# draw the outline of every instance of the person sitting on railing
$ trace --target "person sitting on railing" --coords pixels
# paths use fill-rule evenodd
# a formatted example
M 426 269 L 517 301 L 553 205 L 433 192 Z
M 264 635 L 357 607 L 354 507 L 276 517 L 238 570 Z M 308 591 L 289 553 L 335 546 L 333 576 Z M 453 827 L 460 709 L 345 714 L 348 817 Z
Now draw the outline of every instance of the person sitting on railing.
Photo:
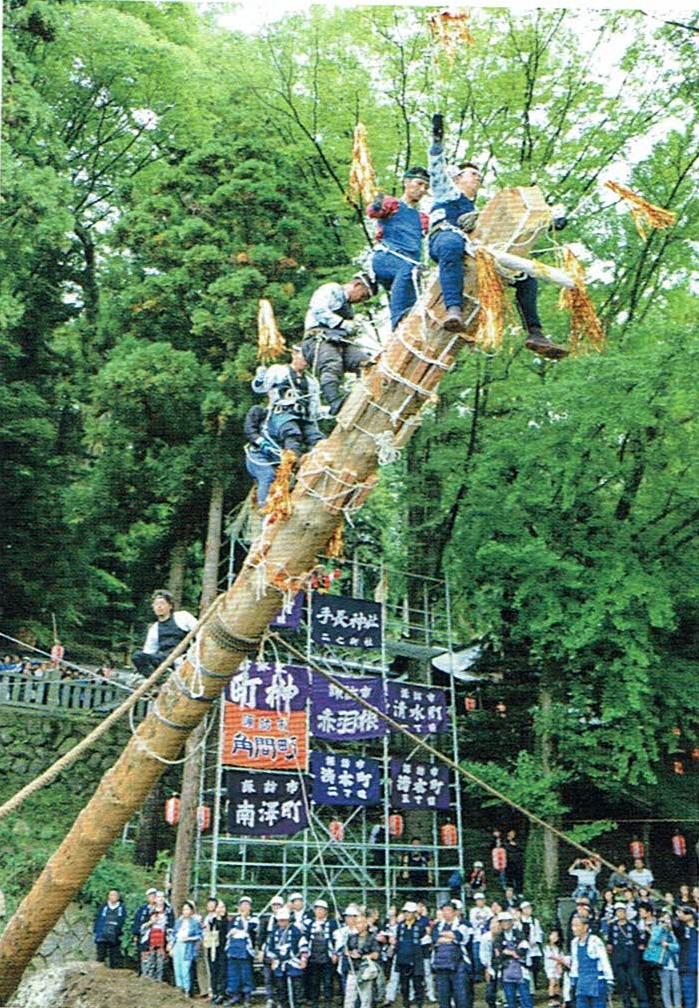
M 161 664 L 170 653 L 196 625 L 197 619 L 186 610 L 174 611 L 174 599 L 170 591 L 158 590 L 152 595 L 152 607 L 157 619 L 149 628 L 143 649 L 132 654 L 132 661 L 137 671 L 146 676 Z

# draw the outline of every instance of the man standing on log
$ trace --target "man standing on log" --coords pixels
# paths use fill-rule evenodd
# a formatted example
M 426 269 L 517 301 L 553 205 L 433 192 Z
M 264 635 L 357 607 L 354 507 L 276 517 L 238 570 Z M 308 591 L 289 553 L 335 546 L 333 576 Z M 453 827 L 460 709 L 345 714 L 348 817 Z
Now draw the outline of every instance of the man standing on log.
M 432 117 L 432 144 L 429 150 L 429 171 L 434 202 L 429 218 L 429 248 L 431 257 L 438 265 L 443 297 L 447 311 L 444 326 L 448 331 L 464 331 L 463 306 L 464 260 L 469 235 L 476 227 L 478 216 L 475 207 L 475 199 L 482 183 L 482 174 L 472 161 L 450 166 L 446 166 L 443 150 L 444 123 L 442 114 L 438 113 Z M 527 332 L 526 348 L 539 355 L 554 360 L 565 356 L 570 352 L 544 336 L 537 308 L 537 281 L 528 275 L 514 283 L 517 305 Z M 566 225 L 565 217 L 554 219 L 553 225 L 557 230 Z
M 358 373 L 360 368 L 371 359 L 371 355 L 353 342 L 355 330 L 353 305 L 364 301 L 375 295 L 378 289 L 375 279 L 366 272 L 362 271 L 355 274 L 345 286 L 334 282 L 324 284 L 315 291 L 311 298 L 304 325 L 303 354 L 319 381 L 322 394 L 329 407 L 330 415 L 337 415 L 345 397 L 339 388 L 346 371 Z
M 174 599 L 170 591 L 158 590 L 152 595 L 152 607 L 157 619 L 149 628 L 143 649 L 132 654 L 132 662 L 139 673 L 146 676 L 157 667 L 196 625 L 196 617 L 184 610 L 174 611 Z
M 269 406 L 253 406 L 246 415 L 244 429 L 248 442 L 245 447 L 246 467 L 250 475 L 257 483 L 258 508 L 263 508 L 280 461 L 283 450 L 291 450 L 298 458 L 324 438 L 316 423 L 321 409 L 318 381 L 305 373 L 309 365 L 299 344 L 292 348 L 291 364 L 275 364 L 268 368 L 259 368 L 252 383 L 253 392 L 269 395 Z
M 379 192 L 367 211 L 369 217 L 378 221 L 376 232 L 376 244 L 372 259 L 372 267 L 377 280 L 389 294 L 391 326 L 393 330 L 414 305 L 418 297 L 422 239 L 427 230 L 428 216 L 417 209 L 429 186 L 429 174 L 423 167 L 412 167 L 403 176 L 404 190 L 400 199 Z

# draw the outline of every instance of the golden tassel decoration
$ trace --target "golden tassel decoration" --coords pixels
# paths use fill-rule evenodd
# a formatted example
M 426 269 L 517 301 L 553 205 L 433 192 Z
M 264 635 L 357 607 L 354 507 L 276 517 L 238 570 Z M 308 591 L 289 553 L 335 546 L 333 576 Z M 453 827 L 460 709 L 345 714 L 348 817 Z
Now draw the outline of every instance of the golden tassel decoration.
M 460 44 L 473 45 L 475 41 L 468 24 L 469 16 L 467 11 L 456 11 L 445 10 L 429 15 L 428 24 L 432 38 L 441 48 L 450 66 L 453 66 Z
M 286 347 L 284 339 L 277 326 L 272 306 L 268 300 L 260 299 L 257 319 L 258 333 L 258 358 L 264 362 L 268 363 L 276 360 L 286 352 Z
M 650 203 L 624 186 L 608 180 L 604 185 L 626 202 L 629 207 L 633 221 L 639 234 L 644 241 L 648 238 L 646 228 L 654 228 L 661 229 L 675 225 L 677 215 L 673 212 Z
M 292 507 L 290 495 L 290 480 L 297 458 L 294 452 L 286 449 L 282 451 L 281 460 L 267 498 L 261 512 L 264 515 L 269 516 L 270 523 L 288 519 L 292 512 Z
M 605 343 L 605 334 L 586 288 L 584 271 L 581 263 L 569 247 L 565 246 L 563 252 L 563 267 L 576 283 L 574 288 L 561 288 L 558 307 L 570 311 L 570 348 L 572 356 L 580 356 L 590 350 L 602 353 Z
M 344 543 L 343 538 L 344 520 L 341 520 L 330 539 L 326 548 L 326 553 L 327 557 L 335 559 L 343 558 L 344 552 Z
M 474 339 L 476 344 L 486 351 L 499 351 L 502 347 L 506 303 L 502 279 L 496 271 L 493 256 L 483 248 L 477 248 L 475 253 L 477 284 L 477 294 L 480 304 L 477 327 Z
M 352 162 L 349 175 L 349 188 L 350 196 L 354 203 L 357 203 L 360 196 L 366 206 L 374 200 L 377 189 L 376 177 L 368 145 L 366 127 L 361 123 L 357 123 L 354 132 Z

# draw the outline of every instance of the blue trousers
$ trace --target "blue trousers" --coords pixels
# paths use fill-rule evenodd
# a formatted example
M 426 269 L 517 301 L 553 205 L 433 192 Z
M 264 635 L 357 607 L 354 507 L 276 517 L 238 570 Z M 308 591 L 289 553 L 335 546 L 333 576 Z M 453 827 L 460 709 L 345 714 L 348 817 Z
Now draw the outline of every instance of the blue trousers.
M 680 974 L 683 1008 L 696 1008 L 697 1002 L 697 975 L 695 971 L 689 972 L 682 971 Z
M 410 263 L 389 252 L 378 251 L 373 254 L 372 263 L 376 279 L 389 294 L 389 305 L 392 330 L 396 328 L 401 319 L 407 314 L 414 305 L 417 299 L 416 283 L 417 273 L 417 268 Z
M 606 1008 L 607 1002 L 607 983 L 603 980 L 598 980 L 598 994 L 594 996 L 575 993 L 574 1004 L 576 1008 Z
M 252 993 L 254 988 L 252 965 L 250 959 L 246 957 L 245 959 L 232 958 L 228 958 L 227 981 L 227 989 L 226 994 L 231 995 L 242 994 L 246 996 Z
M 465 243 L 463 237 L 448 229 L 437 233 L 430 239 L 429 250 L 431 258 L 438 263 L 440 283 L 446 308 L 456 307 L 461 308 L 463 303 L 464 265 Z
M 454 970 L 433 970 L 436 986 L 439 1008 L 451 1008 L 452 1004 L 457 1008 L 472 1008 L 473 1002 L 473 990 L 472 979 L 463 965 Z
M 186 948 L 184 942 L 178 941 L 174 944 L 172 956 L 175 984 L 187 993 L 191 992 L 191 960 L 186 958 Z
M 251 478 L 257 482 L 257 495 L 258 507 L 261 508 L 264 504 L 268 495 L 271 486 L 276 474 L 277 465 L 263 460 L 262 456 L 256 457 L 255 453 L 246 453 L 245 460 L 246 468 Z
M 533 1008 L 533 1003 L 528 982 L 525 980 L 517 982 L 509 981 L 503 981 L 502 985 L 507 1008 L 517 1008 L 517 997 L 518 995 L 521 1008 Z

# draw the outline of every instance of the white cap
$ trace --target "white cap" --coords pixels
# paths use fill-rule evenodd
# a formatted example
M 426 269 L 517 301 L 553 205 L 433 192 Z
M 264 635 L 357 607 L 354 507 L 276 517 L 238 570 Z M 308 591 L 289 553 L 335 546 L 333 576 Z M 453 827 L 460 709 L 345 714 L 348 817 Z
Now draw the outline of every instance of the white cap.
M 474 861 L 473 863 L 473 867 L 476 868 L 483 868 L 484 866 L 482 861 Z
M 304 896 L 301 893 L 297 892 L 292 894 L 289 898 L 289 902 L 292 902 L 298 900 L 304 900 Z
M 520 903 L 520 910 L 529 907 L 533 906 L 532 905 L 529 901 L 524 901 Z
M 474 900 L 484 900 L 487 898 L 486 897 L 484 893 L 478 893 L 478 892 L 474 894 Z
M 290 911 L 285 907 L 281 907 L 276 913 L 275 915 L 278 920 L 286 919 L 290 919 Z
M 349 904 L 344 911 L 343 916 L 359 916 L 359 907 L 355 904 Z
M 497 919 L 501 921 L 513 920 L 513 916 L 509 911 L 505 911 L 498 914 Z
M 408 901 L 403 905 L 402 910 L 409 913 L 417 913 L 418 909 L 417 903 L 412 901 Z
M 278 905 L 283 906 L 285 901 L 280 895 L 275 895 L 270 901 L 270 906 Z
M 627 904 L 623 902 L 615 902 L 613 906 L 615 910 L 620 909 L 628 910 L 627 909 Z
M 463 902 L 459 899 L 453 899 L 449 901 L 453 907 L 457 911 L 461 911 L 463 908 Z
M 318 907 L 328 909 L 328 903 L 321 899 L 317 899 L 313 905 L 314 907 Z
M 246 902 L 251 905 L 252 905 L 252 901 L 250 897 L 246 896 L 241 896 L 239 900 L 238 901 L 238 905 L 239 905 L 244 902 Z

